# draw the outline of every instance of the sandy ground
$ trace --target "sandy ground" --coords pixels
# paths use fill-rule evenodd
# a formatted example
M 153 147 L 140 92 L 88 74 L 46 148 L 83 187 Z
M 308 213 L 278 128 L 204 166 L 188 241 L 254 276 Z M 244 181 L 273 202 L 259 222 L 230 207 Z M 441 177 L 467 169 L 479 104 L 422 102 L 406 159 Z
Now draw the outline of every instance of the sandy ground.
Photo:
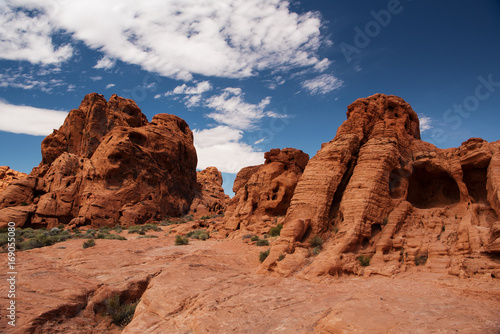
M 6 315 L 8 303 L 7 254 L 0 254 L 1 275 L 0 302 L 2 313 L 0 328 L 2 333 L 121 333 L 181 333 L 500 333 L 500 280 L 491 278 L 464 279 L 422 272 L 402 275 L 393 278 L 378 276 L 348 276 L 324 279 L 320 282 L 256 275 L 256 270 L 259 265 L 258 254 L 267 248 L 245 244 L 238 240 L 191 240 L 189 245 L 175 247 L 173 236 L 166 236 L 164 232 L 152 232 L 160 238 L 150 239 L 135 239 L 138 235 L 127 235 L 133 239 L 125 241 L 109 240 L 96 240 L 96 247 L 82 249 L 82 240 L 71 240 L 48 247 L 17 253 L 16 263 L 16 328 L 8 325 Z M 104 299 L 116 293 L 130 299 L 141 298 L 132 322 L 123 329 L 111 324 L 108 318 L 99 313 L 99 307 Z

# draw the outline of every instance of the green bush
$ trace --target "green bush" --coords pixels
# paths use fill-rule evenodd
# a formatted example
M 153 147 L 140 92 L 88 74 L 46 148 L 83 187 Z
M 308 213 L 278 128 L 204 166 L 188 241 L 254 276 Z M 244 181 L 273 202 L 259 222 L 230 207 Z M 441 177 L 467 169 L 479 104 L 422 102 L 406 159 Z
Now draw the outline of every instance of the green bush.
M 145 236 L 141 236 L 137 237 L 140 239 L 145 238 L 158 238 L 158 236 L 154 235 L 143 235 Z
M 269 234 L 271 237 L 275 237 L 280 235 L 281 229 L 282 231 L 283 226 L 282 224 L 278 224 L 276 227 L 272 227 L 269 232 Z
M 361 255 L 360 254 L 357 258 L 361 266 L 365 267 L 370 265 L 371 258 L 367 256 Z
M 255 235 L 251 237 L 251 241 L 254 242 L 259 240 L 259 236 Z
M 256 243 L 257 246 L 269 246 L 269 241 L 264 239 L 260 239 L 262 240 L 258 240 Z
M 207 240 L 209 237 L 209 232 L 205 230 L 201 229 L 202 230 L 198 230 L 190 231 L 187 235 L 187 237 L 190 238 L 202 240 Z
M 111 317 L 113 323 L 121 327 L 125 327 L 132 319 L 139 301 L 134 302 L 136 303 L 125 304 L 121 304 L 119 295 L 114 295 L 114 296 L 105 300 L 106 314 Z
M 127 240 L 126 238 L 118 235 L 112 234 L 98 233 L 95 238 L 98 239 L 118 240 Z
M 282 261 L 285 257 L 287 255 L 283 254 L 280 254 L 279 258 L 278 256 L 278 261 Z
M 2 233 L 1 235 L 0 233 L 0 247 L 8 244 L 8 235 L 6 233 Z
M 183 237 L 179 235 L 177 235 L 175 239 L 175 245 L 185 245 L 189 244 L 189 239 L 185 237 Z
M 28 203 L 26 202 L 22 202 L 21 201 L 20 206 L 28 206 Z
M 94 247 L 96 244 L 94 240 L 95 239 L 90 239 L 85 241 L 84 240 L 82 247 L 85 249 L 90 247 Z
M 152 230 L 153 231 L 162 231 L 162 229 L 156 225 L 154 224 L 147 224 L 143 225 L 135 225 L 128 228 L 128 232 L 129 234 L 133 233 L 137 233 L 141 235 L 143 235 L 148 231 Z
M 321 252 L 322 248 L 322 246 L 317 246 L 313 248 L 312 253 L 313 255 L 317 255 Z
M 322 248 L 323 242 L 322 238 L 319 236 L 314 236 L 310 241 L 310 245 L 315 248 L 318 247 Z
M 388 217 L 387 217 L 383 218 L 382 226 L 383 224 L 384 226 L 387 225 L 388 221 Z
M 269 256 L 270 252 L 270 249 L 268 249 L 268 250 L 260 252 L 259 257 L 259 259 L 261 263 L 265 261 L 265 259 Z

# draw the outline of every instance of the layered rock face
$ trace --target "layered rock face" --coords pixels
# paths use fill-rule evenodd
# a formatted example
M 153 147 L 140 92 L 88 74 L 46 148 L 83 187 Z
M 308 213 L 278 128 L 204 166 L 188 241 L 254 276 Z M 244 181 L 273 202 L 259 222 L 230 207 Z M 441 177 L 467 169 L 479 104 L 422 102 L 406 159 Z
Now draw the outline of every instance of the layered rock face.
M 243 169 L 238 173 L 234 183 L 233 190 L 236 194 L 227 206 L 225 228 L 229 231 L 264 233 L 277 223 L 277 218 L 285 215 L 287 211 L 298 181 L 309 159 L 308 155 L 299 150 L 291 148 L 275 149 L 265 153 L 265 163 L 262 165 L 247 167 Z
M 100 95 L 94 93 L 86 96 L 78 109 L 70 112 L 61 128 L 44 139 L 42 143 L 42 161 L 26 179 L 13 183 L 0 194 L 0 224 L 13 221 L 19 226 L 56 226 L 60 224 L 101 226 L 118 224 L 127 225 L 143 223 L 151 219 L 158 219 L 163 215 L 176 216 L 187 212 L 193 198 L 196 185 L 196 169 L 197 160 L 192 133 L 185 121 L 173 115 L 161 114 L 154 116 L 150 124 L 134 101 L 113 95 L 108 102 Z
M 224 213 L 226 206 L 226 196 L 222 187 L 223 181 L 221 173 L 216 167 L 209 167 L 204 170 L 197 172 L 197 186 L 190 211 L 194 216 L 199 217 L 211 215 L 216 215 Z
M 319 152 L 308 163 L 295 189 L 280 238 L 273 244 L 270 254 L 261 267 L 261 271 L 288 276 L 300 271 L 300 276 L 310 278 L 331 274 L 374 272 L 387 275 L 407 270 L 428 270 L 465 276 L 485 272 L 500 276 L 500 266 L 497 259 L 499 250 L 500 179 L 500 142 L 488 143 L 480 139 L 470 139 L 457 148 L 443 150 L 420 140 L 418 116 L 405 101 L 398 97 L 378 94 L 355 102 L 348 107 L 347 118 L 332 141 L 324 144 Z M 363 267 L 368 260 L 371 259 L 369 267 Z
M 10 184 L 15 181 L 26 178 L 28 175 L 24 173 L 13 170 L 10 167 L 6 166 L 0 166 L 0 192 L 4 189 Z

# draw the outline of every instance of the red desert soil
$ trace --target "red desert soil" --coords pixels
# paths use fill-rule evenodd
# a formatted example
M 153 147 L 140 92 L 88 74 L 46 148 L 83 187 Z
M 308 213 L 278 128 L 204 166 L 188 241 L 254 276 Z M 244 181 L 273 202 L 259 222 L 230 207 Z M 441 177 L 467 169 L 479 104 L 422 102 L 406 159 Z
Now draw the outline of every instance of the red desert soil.
M 315 282 L 294 278 L 285 278 L 257 275 L 259 252 L 268 248 L 246 244 L 238 240 L 191 240 L 188 246 L 174 246 L 174 236 L 165 236 L 163 232 L 152 232 L 160 238 L 152 239 L 136 239 L 137 235 L 127 235 L 131 240 L 96 240 L 96 246 L 82 250 L 82 240 L 71 240 L 51 246 L 17 253 L 18 272 L 17 291 L 17 327 L 11 329 L 4 314 L 7 303 L 7 284 L 1 283 L 0 299 L 2 312 L 0 327 L 6 333 L 266 333 L 500 333 L 500 283 L 491 277 L 461 279 L 447 275 L 416 272 L 402 274 L 392 278 L 380 276 L 358 276 L 324 277 Z M 111 324 L 109 319 L 102 315 L 103 300 L 118 292 L 124 300 L 141 299 L 131 323 L 123 329 Z M 1 267 L 6 268 L 6 256 L 1 256 Z M 6 270 L 2 270 L 1 281 L 6 283 Z

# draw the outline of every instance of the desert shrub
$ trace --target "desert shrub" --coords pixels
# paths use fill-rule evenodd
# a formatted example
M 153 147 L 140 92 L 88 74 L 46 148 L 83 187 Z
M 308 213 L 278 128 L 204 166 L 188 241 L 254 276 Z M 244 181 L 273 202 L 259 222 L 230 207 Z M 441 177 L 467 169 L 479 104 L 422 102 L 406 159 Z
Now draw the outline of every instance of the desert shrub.
M 118 240 L 126 240 L 126 238 L 118 235 L 112 234 L 98 233 L 95 238 L 98 239 Z
M 97 232 L 95 229 L 88 229 L 83 236 L 85 238 L 94 238 L 96 236 Z
M 317 246 L 313 248 L 312 253 L 313 255 L 317 255 L 321 252 L 322 248 L 322 246 Z
M 186 215 L 182 217 L 182 220 L 187 221 L 193 221 L 194 219 L 193 215 Z
M 383 218 L 382 225 L 385 225 L 383 226 L 387 225 L 388 221 L 388 217 L 384 217 L 386 218 Z
M 278 256 L 278 261 L 282 261 L 285 257 L 287 255 L 283 254 L 280 254 L 279 258 Z
M 8 244 L 8 238 L 9 238 L 7 234 L 6 233 L 2 233 L 1 235 L 0 233 L 0 247 Z
M 257 241 L 256 244 L 258 246 L 269 246 L 269 241 L 265 239 L 261 239 Z
M 177 235 L 175 239 L 175 245 L 187 245 L 189 243 L 189 239 L 187 237 L 183 237 L 179 235 Z
M 147 224 L 143 225 L 135 225 L 128 228 L 128 233 L 137 233 L 141 235 L 143 235 L 148 231 L 152 230 L 153 231 L 162 231 L 162 229 L 156 225 L 154 224 Z
M 60 224 L 56 227 L 59 228 L 60 230 L 64 230 L 65 226 L 64 224 Z
M 122 226 L 118 225 L 117 225 L 112 228 L 112 229 L 118 233 L 121 233 L 123 230 Z
M 360 255 L 355 259 L 357 259 L 361 266 L 365 267 L 370 265 L 371 258 L 367 256 L 361 255 Z
M 55 228 L 52 228 L 49 232 L 50 235 L 55 236 L 53 235 L 57 235 L 62 231 L 57 227 L 53 227 Z
M 243 241 L 245 239 L 250 239 L 254 236 L 251 234 L 247 234 L 242 237 Z
M 121 327 L 125 327 L 132 319 L 139 300 L 134 303 L 126 304 L 121 304 L 119 295 L 115 295 L 105 300 L 106 314 L 111 317 L 113 323 Z
M 270 252 L 270 249 L 268 249 L 268 250 L 260 252 L 259 257 L 259 259 L 261 263 L 265 261 L 265 259 L 269 256 Z
M 144 238 L 158 238 L 158 236 L 152 235 L 146 235 L 142 236 L 137 237 L 141 239 Z
M 315 248 L 318 247 L 322 248 L 323 242 L 322 238 L 318 236 L 314 236 L 310 241 L 310 245 Z
M 209 232 L 205 230 L 201 229 L 202 230 L 198 230 L 190 231 L 187 235 L 187 237 L 190 238 L 202 240 L 207 240 L 209 237 Z
M 90 247 L 94 247 L 96 244 L 94 239 L 91 239 L 84 241 L 82 247 L 85 249 Z
M 21 201 L 20 206 L 28 206 L 28 203 L 26 202 L 22 202 Z
M 110 229 L 108 228 L 110 227 L 104 226 L 99 228 L 99 232 L 104 233 L 109 233 Z
M 281 229 L 282 231 L 283 226 L 282 224 L 278 224 L 276 227 L 272 227 L 269 232 L 269 234 L 271 237 L 275 237 L 280 235 Z
M 254 242 L 259 240 L 259 236 L 255 235 L 251 237 L 251 241 Z

